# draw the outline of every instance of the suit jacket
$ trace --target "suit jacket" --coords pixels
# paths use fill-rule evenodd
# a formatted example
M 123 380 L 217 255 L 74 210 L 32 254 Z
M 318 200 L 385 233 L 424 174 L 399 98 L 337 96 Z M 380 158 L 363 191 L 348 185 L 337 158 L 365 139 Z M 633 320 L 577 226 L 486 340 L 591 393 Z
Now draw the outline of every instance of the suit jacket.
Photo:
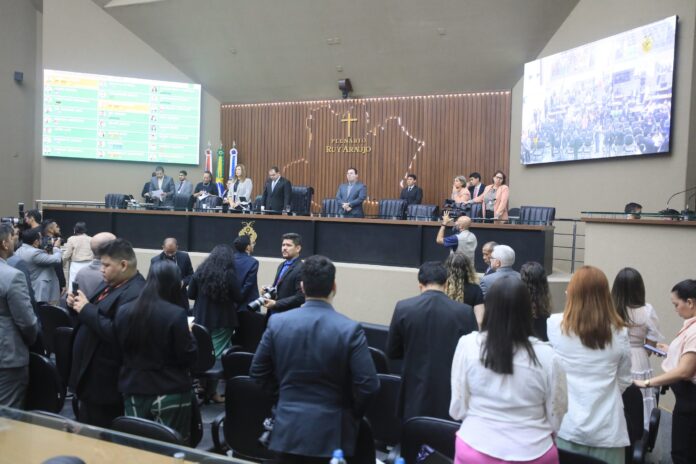
M 79 323 L 75 326 L 72 362 L 69 384 L 80 400 L 98 404 L 114 404 L 124 401 L 118 390 L 118 378 L 122 360 L 117 340 L 114 319 L 120 307 L 135 300 L 140 294 L 145 283 L 143 276 L 139 273 L 119 287 L 112 288 L 102 301 L 96 301 L 107 286 L 104 282 L 77 317 Z
M 89 265 L 78 272 L 75 277 L 75 282 L 77 282 L 80 290 L 90 299 L 94 296 L 96 292 L 104 283 L 103 276 L 101 272 L 101 261 L 98 259 L 94 259 Z
M 256 351 L 249 374 L 274 391 L 280 391 L 275 416 L 275 426 L 271 435 L 270 450 L 306 456 L 326 457 L 327 462 L 334 449 L 341 448 L 349 457 L 354 454 L 360 420 L 379 387 L 379 382 L 368 348 L 364 332 L 359 324 L 336 312 L 330 304 L 314 299 L 305 303 L 300 311 L 292 311 L 272 317 Z
M 366 185 L 360 182 L 355 182 L 351 190 L 349 196 L 348 191 L 349 183 L 340 184 L 336 195 L 336 199 L 339 204 L 339 211 L 342 217 L 353 217 L 360 218 L 364 217 L 364 212 L 362 206 L 367 196 L 367 189 Z M 352 209 L 348 212 L 344 211 L 341 205 L 346 202 L 349 203 Z
M 484 275 L 480 282 L 480 286 L 483 292 L 484 298 L 485 298 L 487 292 L 495 281 L 505 275 L 513 275 L 520 278 L 520 274 L 516 271 L 509 267 L 502 267 L 489 274 Z
M 237 311 L 238 306 L 241 301 L 241 294 L 238 279 L 236 275 L 232 276 L 234 281 L 230 288 L 228 300 L 224 301 L 214 300 L 200 290 L 200 273 L 194 273 L 192 278 L 188 287 L 188 298 L 195 300 L 193 311 L 195 317 L 196 323 L 205 326 L 209 331 L 220 328 L 235 328 L 239 326 Z
M 423 192 L 421 188 L 415 185 L 410 192 L 407 187 L 403 189 L 400 194 L 400 199 L 407 200 L 407 205 L 416 204 L 421 204 L 422 200 Z
M 449 407 L 451 396 L 451 370 L 453 357 L 458 341 L 462 336 L 479 329 L 471 306 L 450 300 L 444 292 L 428 290 L 415 297 L 400 301 L 396 305 L 389 330 L 387 342 L 387 355 L 393 359 L 403 359 L 402 383 L 398 401 L 397 412 L 404 420 L 416 416 L 428 416 L 451 420 L 449 413 Z
M 15 253 L 24 260 L 30 273 L 32 285 L 36 300 L 42 302 L 55 302 L 59 300 L 60 296 L 60 292 L 59 279 L 56 273 L 56 266 L 62 266 L 62 251 L 58 248 L 54 248 L 54 252 L 50 254 L 43 250 L 39 249 L 27 244 L 23 244 Z
M 176 263 L 180 270 L 183 283 L 183 287 L 181 289 L 181 294 L 179 304 L 186 309 L 189 310 L 189 305 L 187 293 L 187 288 L 190 282 L 194 272 L 192 266 L 189 254 L 183 251 L 177 251 L 175 254 L 174 259 L 168 258 L 163 251 L 151 259 L 151 266 L 155 264 L 156 262 L 169 259 Z
M 259 297 L 258 282 L 257 278 L 259 263 L 256 259 L 244 252 L 235 252 L 235 268 L 240 285 L 241 291 L 241 302 L 238 308 L 243 309 L 251 302 Z
M 0 259 L 0 348 L 0 369 L 23 367 L 29 365 L 29 346 L 35 342 L 39 330 L 38 321 L 30 302 L 28 288 L 25 275 L 19 270 L 7 264 L 4 260 Z
M 486 185 L 482 183 L 479 183 L 478 188 L 478 189 L 475 193 L 475 187 L 472 186 L 468 187 L 469 192 L 472 199 L 483 193 L 485 189 Z
M 27 264 L 18 255 L 14 255 L 7 260 L 7 264 L 22 272 L 25 276 L 29 294 L 30 299 L 32 307 L 35 307 L 36 303 L 35 296 L 31 282 L 31 275 L 28 268 Z
M 193 184 L 187 179 L 183 180 L 185 181 L 180 182 L 176 182 L 175 187 L 175 193 L 177 194 L 190 196 L 193 192 Z
M 285 311 L 299 307 L 305 302 L 305 297 L 301 287 L 302 260 L 298 257 L 285 272 L 280 280 L 278 278 L 283 266 L 284 262 L 278 266 L 274 281 L 277 288 L 277 297 L 275 306 L 267 313 L 269 317 L 273 314 Z
M 272 190 L 272 182 L 269 178 L 266 182 L 262 196 L 262 204 L 266 210 L 277 211 L 281 211 L 286 209 L 290 205 L 292 188 L 290 181 L 283 177 L 280 177 L 277 182 L 275 189 Z
M 168 194 L 167 195 L 163 202 L 173 202 L 173 196 L 176 191 L 173 179 L 169 176 L 164 175 L 162 182 L 162 191 Z M 152 176 L 148 192 L 152 192 L 158 190 L 158 181 L 157 177 L 153 177 Z

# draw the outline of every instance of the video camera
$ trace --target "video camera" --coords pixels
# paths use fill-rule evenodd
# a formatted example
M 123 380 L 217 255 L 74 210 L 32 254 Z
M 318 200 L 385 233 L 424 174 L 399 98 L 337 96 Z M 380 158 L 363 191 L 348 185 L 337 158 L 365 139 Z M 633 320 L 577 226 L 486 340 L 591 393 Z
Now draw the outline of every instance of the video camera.
M 455 220 L 462 216 L 468 216 L 470 212 L 471 208 L 471 204 L 457 203 L 451 199 L 445 199 L 442 208 L 442 212 L 449 212 L 449 216 L 451 220 Z
M 0 218 L 0 223 L 7 223 L 13 226 L 18 226 L 23 224 L 25 219 L 24 204 L 20 202 L 18 205 L 18 217 L 13 217 L 9 216 Z

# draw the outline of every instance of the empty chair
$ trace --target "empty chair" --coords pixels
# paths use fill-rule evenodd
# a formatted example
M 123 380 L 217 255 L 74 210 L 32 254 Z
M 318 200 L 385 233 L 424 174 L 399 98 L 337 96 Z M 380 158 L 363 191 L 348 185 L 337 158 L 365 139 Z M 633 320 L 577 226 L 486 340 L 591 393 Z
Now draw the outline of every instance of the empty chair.
M 204 198 L 196 200 L 195 207 L 197 210 L 201 210 L 212 209 L 222 206 L 222 199 L 218 196 L 214 195 L 210 195 Z
M 340 211 L 339 204 L 335 198 L 327 198 L 322 201 L 322 215 L 328 217 L 334 217 L 339 215 Z
M 552 225 L 555 218 L 555 207 L 528 206 L 523 206 L 520 208 L 519 219 L 519 224 L 540 225 Z
M 373 347 L 383 351 L 385 351 L 389 328 L 390 327 L 385 325 L 362 322 L 361 325 L 365 333 L 369 347 Z M 401 360 L 395 360 L 387 358 L 389 368 L 387 372 L 396 373 L 401 373 L 403 361 Z
M 254 353 L 266 328 L 266 320 L 265 316 L 259 313 L 251 311 L 238 311 L 238 321 L 239 325 L 235 332 L 232 341 L 233 345 L 240 347 L 235 351 L 241 351 Z
M 222 355 L 221 360 L 225 380 L 228 379 L 239 376 L 248 376 L 254 353 L 237 351 L 227 351 Z
M 477 221 L 482 219 L 482 204 L 480 203 L 472 203 L 469 212 L 469 216 L 472 220 Z
M 254 200 L 253 203 L 253 211 L 257 211 L 257 212 L 261 210 L 261 206 L 263 205 L 263 196 L 261 195 L 257 195 Z
M 173 205 L 175 210 L 180 211 L 184 211 L 188 209 L 191 201 L 191 196 L 189 195 L 175 194 L 173 198 Z
M 379 217 L 386 219 L 403 219 L 406 210 L 407 204 L 406 200 L 396 199 L 384 199 L 379 201 Z
M 407 463 L 415 462 L 419 451 L 422 445 L 426 444 L 442 454 L 453 460 L 455 455 L 455 435 L 461 425 L 458 422 L 436 418 L 426 417 L 414 417 L 407 420 L 402 426 L 401 447 L 401 455 Z
M 379 374 L 389 374 L 388 361 L 386 355 L 383 351 L 377 348 L 369 346 L 368 348 L 377 372 Z
M 195 448 L 199 444 L 203 436 L 203 423 L 201 411 L 200 406 L 194 393 L 192 393 L 191 404 L 191 417 L 190 436 L 189 443 L 186 445 Z
M 65 394 L 69 378 L 72 360 L 73 327 L 57 327 L 54 333 L 55 353 L 55 364 L 59 374 L 64 389 L 63 394 Z
M 632 444 L 640 440 L 643 435 L 644 418 L 643 417 L 643 398 L 640 390 L 636 385 L 631 385 L 623 392 L 622 396 L 624 407 L 624 414 L 626 419 L 629 439 Z
M 130 197 L 129 195 L 113 193 L 109 193 L 105 195 L 105 208 L 122 209 L 126 209 L 128 201 Z
M 380 388 L 377 396 L 366 413 L 366 417 L 370 422 L 374 439 L 378 449 L 385 450 L 387 446 L 394 446 L 398 444 L 401 434 L 401 419 L 397 414 L 397 404 L 399 392 L 401 384 L 401 378 L 397 376 L 385 374 L 378 374 L 380 382 Z
M 309 216 L 311 209 L 311 205 L 314 189 L 308 186 L 297 186 L 293 185 L 292 188 L 290 200 L 291 208 L 291 212 L 300 215 Z
M 212 425 L 212 436 L 216 451 L 220 452 L 227 448 L 231 449 L 235 456 L 245 459 L 257 460 L 274 458 L 275 453 L 262 446 L 258 440 L 264 431 L 263 423 L 265 419 L 271 417 L 271 410 L 274 404 L 274 398 L 254 380 L 247 376 L 242 376 L 228 379 L 226 387 L 225 412 L 217 417 Z M 221 442 L 219 434 L 221 425 L 223 425 L 224 441 Z
M 37 314 L 41 322 L 42 330 L 42 339 L 45 349 L 50 353 L 55 353 L 55 332 L 58 327 L 72 327 L 72 320 L 67 310 L 63 308 L 45 303 L 39 303 L 37 306 Z
M 222 363 L 216 362 L 215 352 L 210 334 L 206 328 L 198 324 L 193 324 L 191 329 L 198 348 L 196 361 L 191 370 L 191 374 L 194 378 L 208 381 L 212 381 L 221 379 L 223 375 Z M 206 402 L 210 400 L 209 396 L 216 394 L 211 387 L 210 391 L 205 392 L 203 399 Z
M 29 370 L 29 382 L 26 394 L 26 409 L 31 410 L 41 410 L 56 413 L 60 412 L 63 406 L 65 397 L 63 385 L 56 367 L 48 358 L 34 353 L 30 353 Z
M 408 206 L 406 216 L 408 220 L 415 220 L 428 221 L 432 220 L 436 217 L 438 206 L 430 204 L 413 204 Z
M 142 418 L 129 416 L 120 416 L 113 420 L 111 428 L 116 431 L 150 439 L 178 445 L 185 445 L 179 432 L 163 424 Z

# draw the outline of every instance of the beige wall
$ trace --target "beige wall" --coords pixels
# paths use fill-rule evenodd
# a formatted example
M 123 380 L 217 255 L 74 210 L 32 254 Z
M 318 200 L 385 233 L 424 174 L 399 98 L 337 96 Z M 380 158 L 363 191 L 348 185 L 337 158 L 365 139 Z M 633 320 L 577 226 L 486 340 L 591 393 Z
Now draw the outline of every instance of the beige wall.
M 0 216 L 17 215 L 17 202 L 28 203 L 32 197 L 32 192 L 34 149 L 34 104 L 36 96 L 40 91 L 35 80 L 35 68 L 37 19 L 35 10 L 30 1 L 0 0 L 0 109 L 0 176 Z M 24 73 L 24 81 L 18 85 L 13 79 L 13 71 L 20 71 Z
M 192 82 L 189 78 L 90 0 L 52 0 L 44 2 L 43 17 L 43 68 L 175 81 Z M 40 162 L 40 198 L 47 199 L 103 201 L 105 193 L 113 192 L 138 194 L 154 169 L 154 164 L 123 162 L 93 161 L 41 158 L 37 151 Z M 206 92 L 202 91 L 201 152 L 209 140 L 216 146 L 220 139 L 220 102 Z M 201 168 L 194 166 L 164 165 L 165 170 L 175 178 L 178 170 L 182 168 L 187 170 L 193 181 L 201 177 Z
M 691 183 L 696 182 L 694 154 L 689 155 L 696 146 L 696 124 L 691 116 L 694 57 L 694 38 L 696 14 L 696 3 L 692 0 L 613 0 L 608 2 L 595 0 L 581 0 L 542 51 L 538 57 L 550 55 L 673 15 L 679 15 L 672 132 L 672 153 L 665 156 L 578 162 L 524 167 L 519 163 L 522 95 L 522 79 L 514 86 L 512 104 L 510 182 L 512 207 L 526 204 L 556 206 L 558 217 L 579 217 L 581 211 L 620 211 L 628 201 L 636 201 L 644 205 L 644 211 L 656 211 L 663 209 L 669 194 L 687 187 L 687 164 L 691 165 Z M 683 199 L 674 203 L 679 208 L 683 207 Z

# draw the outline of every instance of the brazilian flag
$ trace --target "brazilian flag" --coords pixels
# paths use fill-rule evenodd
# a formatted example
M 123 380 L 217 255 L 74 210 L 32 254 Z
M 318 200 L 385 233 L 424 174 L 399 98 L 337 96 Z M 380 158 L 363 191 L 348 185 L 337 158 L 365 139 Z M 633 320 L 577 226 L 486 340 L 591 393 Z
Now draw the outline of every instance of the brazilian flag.
M 222 197 L 225 190 L 224 179 L 224 150 L 221 144 L 217 152 L 217 158 L 216 169 L 215 174 L 218 191 L 219 196 Z

